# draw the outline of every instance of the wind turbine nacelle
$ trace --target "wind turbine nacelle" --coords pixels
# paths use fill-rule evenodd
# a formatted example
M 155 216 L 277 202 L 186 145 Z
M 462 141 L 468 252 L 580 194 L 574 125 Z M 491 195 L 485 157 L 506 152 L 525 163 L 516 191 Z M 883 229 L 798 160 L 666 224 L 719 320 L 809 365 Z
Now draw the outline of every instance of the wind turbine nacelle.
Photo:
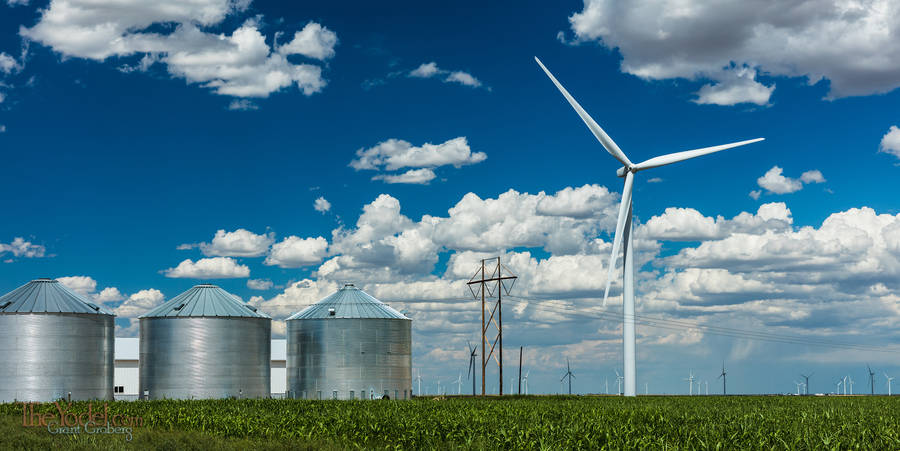
M 628 172 L 628 168 L 624 166 L 620 168 L 619 168 L 616 173 L 618 177 L 624 178 Z

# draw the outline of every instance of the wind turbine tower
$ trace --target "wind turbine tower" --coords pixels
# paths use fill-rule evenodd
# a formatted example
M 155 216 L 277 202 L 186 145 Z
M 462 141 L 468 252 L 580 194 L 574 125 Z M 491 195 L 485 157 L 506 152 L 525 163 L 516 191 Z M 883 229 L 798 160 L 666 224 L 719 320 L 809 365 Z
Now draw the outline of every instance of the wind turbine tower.
M 876 373 L 872 371 L 871 367 L 867 364 L 867 368 L 869 375 L 870 379 L 870 383 L 871 395 L 874 395 L 875 375 Z
M 635 332 L 634 297 L 634 257 L 632 223 L 633 212 L 632 189 L 635 174 L 640 171 L 670 164 L 763 140 L 760 138 L 711 147 L 673 153 L 652 158 L 634 165 L 619 147 L 557 80 L 536 56 L 537 63 L 573 108 L 607 152 L 623 165 L 617 172 L 618 177 L 624 177 L 624 186 L 613 243 L 603 304 L 606 305 L 610 286 L 620 248 L 624 241 L 623 326 L 623 339 L 625 396 L 636 396 Z
M 561 383 L 564 379 L 568 378 L 568 394 L 571 395 L 572 393 L 571 386 L 572 378 L 575 377 L 571 370 L 568 358 L 567 360 L 567 371 L 563 377 L 562 376 Z
M 843 382 L 843 379 L 839 378 L 836 383 L 836 390 L 835 394 L 840 395 L 841 393 L 840 389 Z
M 530 370 L 528 370 L 523 378 L 524 392 L 525 395 L 528 395 L 528 377 L 530 373 Z
M 467 377 L 471 376 L 473 391 L 473 396 L 476 396 L 476 387 L 475 358 L 477 355 L 477 347 L 472 347 L 470 342 L 467 341 L 469 349 L 469 369 L 467 372 Z
M 891 377 L 885 372 L 884 371 L 884 375 L 886 378 L 886 384 L 888 388 L 888 396 L 891 396 L 891 383 L 894 378 L 895 377 Z
M 422 396 L 421 385 L 421 381 L 422 379 L 419 371 L 417 369 L 417 374 L 416 379 L 418 383 L 418 390 L 417 394 L 420 396 Z
M 809 388 L 808 384 L 809 378 L 815 373 L 810 373 L 810 375 L 799 374 L 805 379 L 804 387 L 805 385 L 805 394 L 808 395 L 809 395 Z
M 618 386 L 618 388 L 617 395 L 621 395 L 623 394 L 622 389 L 622 382 L 624 378 L 617 370 L 615 370 L 616 374 L 616 378 Z
M 726 376 L 725 363 L 723 359 L 722 371 L 718 378 L 721 378 L 723 382 L 723 395 L 727 395 L 726 386 Z
M 694 376 L 691 369 L 689 378 L 685 378 L 684 381 L 688 381 L 689 383 L 689 395 L 693 395 L 693 384 Z

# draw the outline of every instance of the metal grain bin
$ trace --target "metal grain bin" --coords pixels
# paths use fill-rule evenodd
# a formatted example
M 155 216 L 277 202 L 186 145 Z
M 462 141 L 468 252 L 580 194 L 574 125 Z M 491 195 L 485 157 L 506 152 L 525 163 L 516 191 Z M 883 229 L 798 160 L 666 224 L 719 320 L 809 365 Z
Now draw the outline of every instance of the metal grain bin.
M 165 399 L 265 398 L 270 396 L 271 318 L 215 285 L 204 284 L 195 286 L 140 317 L 139 393 L 143 398 Z
M 70 397 L 74 400 L 112 400 L 114 375 L 114 314 L 104 307 L 94 304 L 52 279 L 35 279 L 0 298 L 0 402 L 28 401 L 47 402 Z
M 387 395 L 392 399 L 409 399 L 412 394 L 411 353 L 411 320 L 407 317 L 351 284 L 347 284 L 340 290 L 288 318 L 286 322 L 287 342 L 287 385 L 290 397 L 309 399 L 372 399 Z

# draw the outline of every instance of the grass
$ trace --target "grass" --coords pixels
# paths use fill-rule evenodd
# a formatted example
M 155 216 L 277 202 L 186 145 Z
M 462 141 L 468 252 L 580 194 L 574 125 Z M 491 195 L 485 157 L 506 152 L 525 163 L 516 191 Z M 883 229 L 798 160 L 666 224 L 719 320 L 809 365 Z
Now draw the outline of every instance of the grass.
M 551 397 L 456 398 L 401 401 L 212 400 L 188 401 L 110 402 L 109 412 L 143 417 L 144 426 L 135 428 L 132 442 L 126 442 L 122 436 L 77 434 L 73 435 L 50 435 L 45 428 L 22 428 L 22 405 L 0 404 L 0 436 L 8 447 L 20 449 L 120 449 L 124 447 L 163 449 L 450 449 L 833 449 L 900 449 L 900 398 L 870 397 L 641 397 L 634 399 L 616 397 Z M 72 411 L 87 411 L 87 403 L 73 403 Z M 49 412 L 56 410 L 51 403 L 42 409 Z

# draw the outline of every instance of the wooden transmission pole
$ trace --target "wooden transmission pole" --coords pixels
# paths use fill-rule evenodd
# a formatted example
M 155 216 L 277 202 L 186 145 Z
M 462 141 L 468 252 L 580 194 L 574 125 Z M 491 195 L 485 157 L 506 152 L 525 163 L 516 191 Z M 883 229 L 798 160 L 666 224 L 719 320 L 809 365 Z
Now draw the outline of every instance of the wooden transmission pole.
M 508 295 L 517 278 L 510 270 L 501 264 L 500 257 L 480 261 L 482 262 L 480 267 L 467 284 L 474 297 L 478 300 L 479 292 L 473 287 L 480 284 L 481 312 L 481 347 L 482 373 L 481 388 L 482 396 L 486 395 L 486 369 L 491 356 L 495 358 L 499 368 L 499 395 L 503 394 L 502 316 L 501 302 L 503 291 Z M 496 335 L 489 338 L 488 331 L 493 324 Z M 487 261 L 491 261 L 492 273 L 488 277 L 487 272 Z M 496 303 L 488 306 L 488 300 L 493 298 L 496 291 Z M 489 316 L 485 315 L 489 307 L 490 312 Z M 503 269 L 509 275 L 503 276 Z M 511 281 L 507 286 L 503 281 Z M 490 341 L 489 351 L 486 347 Z M 496 266 L 492 263 L 496 258 Z M 496 348 L 498 353 L 493 353 Z

